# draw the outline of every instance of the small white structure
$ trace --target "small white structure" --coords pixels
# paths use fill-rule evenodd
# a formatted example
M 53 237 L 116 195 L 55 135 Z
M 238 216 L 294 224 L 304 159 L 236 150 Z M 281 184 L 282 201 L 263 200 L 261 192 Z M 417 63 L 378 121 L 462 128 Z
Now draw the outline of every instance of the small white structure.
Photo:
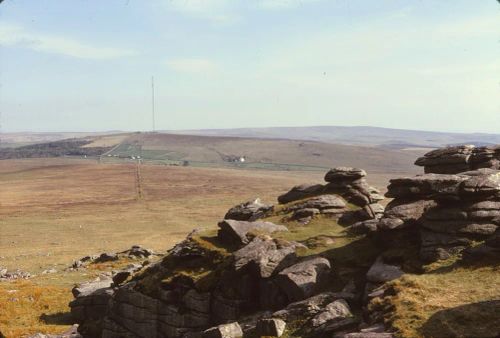
M 239 163 L 240 162 L 242 163 L 246 161 L 245 157 L 243 156 L 242 155 L 239 159 Z

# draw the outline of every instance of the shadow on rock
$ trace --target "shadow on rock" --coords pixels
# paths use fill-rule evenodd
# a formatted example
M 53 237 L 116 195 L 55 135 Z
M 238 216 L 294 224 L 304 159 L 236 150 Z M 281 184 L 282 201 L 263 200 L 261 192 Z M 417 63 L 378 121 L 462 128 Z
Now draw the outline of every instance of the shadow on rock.
M 72 316 L 70 312 L 60 312 L 56 313 L 50 314 L 45 314 L 45 313 L 40 316 L 40 320 L 46 324 L 57 325 L 72 325 L 75 321 Z
M 468 304 L 440 311 L 431 316 L 427 322 L 421 327 L 419 331 L 422 336 L 427 337 L 496 337 L 500 337 L 500 300 L 494 300 L 492 301 L 486 301 Z

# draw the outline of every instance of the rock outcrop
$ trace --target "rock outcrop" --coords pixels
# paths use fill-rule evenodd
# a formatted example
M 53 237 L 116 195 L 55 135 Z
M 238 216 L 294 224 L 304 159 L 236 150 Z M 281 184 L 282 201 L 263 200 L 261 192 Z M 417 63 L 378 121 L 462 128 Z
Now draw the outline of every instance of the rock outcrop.
M 227 219 L 242 221 L 255 221 L 268 215 L 273 209 L 273 205 L 263 204 L 259 198 L 235 206 L 228 210 L 224 218 Z
M 28 272 L 24 271 L 20 269 L 13 270 L 9 270 L 6 268 L 0 266 L 0 281 L 8 280 L 27 279 L 28 279 L 33 276 Z
M 391 180 L 387 195 L 395 199 L 387 206 L 386 211 L 378 226 L 382 230 L 396 230 L 412 225 L 417 226 L 420 237 L 420 257 L 426 261 L 433 261 L 447 258 L 470 246 L 474 241 L 486 239 L 494 234 L 500 225 L 497 206 L 500 201 L 500 171 L 489 169 L 480 169 L 453 175 L 439 174 L 427 174 L 410 179 L 403 179 Z
M 121 337 L 240 337 L 244 334 L 261 334 L 282 335 L 289 320 L 305 320 L 300 329 L 307 335 L 328 335 L 340 329 L 356 327 L 360 320 L 352 314 L 349 303 L 360 297 L 348 292 L 324 293 L 334 281 L 335 269 L 329 259 L 316 255 L 301 257 L 297 254 L 297 249 L 307 249 L 304 245 L 274 237 L 289 230 L 285 226 L 260 220 L 274 213 L 274 206 L 261 203 L 258 199 L 232 207 L 220 223 L 216 239 L 207 239 L 195 230 L 182 242 L 176 245 L 159 261 L 145 268 L 137 263 L 113 274 L 112 279 L 97 281 L 74 288 L 75 300 L 69 304 L 80 325 L 80 331 L 84 336 Z M 298 186 L 279 198 L 279 203 L 288 203 L 277 212 L 285 221 L 298 220 L 305 224 L 318 215 L 331 218 L 339 223 L 378 218 L 384 208 L 376 203 L 381 198 L 377 190 L 367 185 L 364 170 L 352 168 L 335 168 L 327 173 L 325 185 Z M 133 247 L 130 251 L 84 258 L 79 266 L 124 256 L 147 257 L 140 247 Z
M 476 147 L 472 145 L 463 145 L 438 149 L 427 153 L 416 161 L 415 164 L 424 167 L 425 173 L 452 174 L 484 168 L 488 168 L 500 170 L 500 146 L 496 146 Z
M 288 204 L 284 211 L 292 213 L 290 218 L 304 224 L 308 223 L 317 215 L 323 215 L 335 218 L 344 224 L 351 224 L 363 220 L 376 219 L 380 217 L 384 211 L 384 207 L 379 203 L 383 198 L 378 190 L 367 183 L 366 178 L 366 172 L 362 169 L 347 167 L 339 167 L 329 170 L 325 176 L 326 184 L 307 184 L 296 186 L 286 193 L 278 197 L 279 204 Z
M 401 246 L 401 234 L 407 234 L 407 239 L 416 241 L 420 248 L 420 257 L 423 261 L 430 262 L 448 258 L 463 251 L 478 241 L 484 241 L 496 234 L 500 225 L 500 172 L 497 168 L 497 162 L 492 160 L 498 153 L 498 148 L 463 146 L 440 149 L 429 153 L 416 162 L 426 167 L 427 174 L 390 180 L 386 196 L 393 199 L 386 207 L 382 217 L 378 220 L 360 222 L 353 225 L 350 230 L 357 233 L 376 233 L 380 241 Z M 484 167 L 476 170 L 457 172 L 463 169 L 467 170 L 472 167 Z M 445 170 L 437 166 L 447 165 Z M 447 172 L 446 174 L 433 172 Z M 489 252 L 496 252 L 485 248 Z
M 116 261 L 120 259 L 125 258 L 139 260 L 144 260 L 156 254 L 152 250 L 144 248 L 139 245 L 134 245 L 129 249 L 115 253 L 104 252 L 100 254 L 90 255 L 85 256 L 73 262 L 69 270 L 85 269 L 89 264 L 103 263 Z
M 73 296 L 76 298 L 69 304 L 72 316 L 77 322 L 81 324 L 78 330 L 82 335 L 90 337 L 99 335 L 102 331 L 103 319 L 108 311 L 108 304 L 114 294 L 114 290 L 112 287 L 112 280 L 109 278 L 100 279 L 79 285 L 72 290 Z
M 74 289 L 75 299 L 70 305 L 81 326 L 80 332 L 85 336 L 98 336 L 100 331 L 103 337 L 182 337 L 197 334 L 207 337 L 241 337 L 243 331 L 237 323 L 224 324 L 241 320 L 245 314 L 283 307 L 294 301 L 299 301 L 320 292 L 331 280 L 331 263 L 323 257 L 298 258 L 295 251 L 299 244 L 271 238 L 266 234 L 257 235 L 250 241 L 242 242 L 239 236 L 233 238 L 241 248 L 230 253 L 212 247 L 194 232 L 185 241 L 173 248 L 167 256 L 120 286 L 113 288 L 110 281 L 97 281 Z M 269 313 L 262 311 L 262 317 L 255 319 L 254 330 L 283 332 L 282 322 L 267 320 Z M 220 232 L 221 240 L 227 240 L 226 234 Z
M 500 250 L 500 171 L 490 168 L 447 174 L 433 173 L 391 180 L 386 196 L 394 199 L 384 208 L 378 203 L 383 197 L 366 182 L 366 171 L 354 168 L 341 167 L 330 170 L 325 177 L 326 184 L 296 186 L 277 199 L 282 205 L 276 208 L 256 200 L 232 207 L 221 222 L 216 236 L 195 230 L 156 262 L 145 267 L 139 264 L 115 273 L 112 279 L 99 280 L 74 289 L 75 299 L 70 305 L 80 325 L 79 332 L 85 337 L 131 337 L 174 338 L 280 336 L 290 329 L 297 336 L 306 337 L 389 338 L 393 334 L 386 331 L 384 309 L 367 306 L 373 303 L 382 304 L 382 300 L 392 292 L 390 286 L 407 271 L 410 265 L 402 255 L 391 249 L 417 247 L 422 261 L 429 262 L 463 252 L 464 257 L 498 257 Z M 314 243 L 320 235 L 307 232 L 314 225 L 325 226 L 323 220 L 331 221 L 337 232 L 346 233 L 346 246 L 337 245 L 338 237 L 322 235 L 333 243 L 327 250 L 315 250 Z M 465 163 L 487 163 L 478 158 L 491 158 L 496 152 L 470 150 L 477 159 Z M 425 156 L 434 159 L 444 155 L 463 159 L 467 148 L 459 148 L 463 155 L 455 156 L 452 149 Z M 366 253 L 358 250 L 368 249 L 369 257 L 358 263 L 356 259 Z M 268 216 L 278 223 L 289 222 L 287 226 L 265 221 Z M 306 232 L 306 239 L 294 237 L 300 231 Z
M 366 205 L 376 203 L 384 198 L 378 190 L 368 184 L 365 178 L 367 174 L 364 170 L 356 168 L 346 167 L 338 167 L 330 170 L 325 176 L 326 185 L 317 184 L 311 185 L 301 185 L 293 187 L 290 191 L 278 197 L 279 203 L 284 204 L 316 196 L 330 193 L 339 195 L 349 202 L 358 206 L 363 207 Z

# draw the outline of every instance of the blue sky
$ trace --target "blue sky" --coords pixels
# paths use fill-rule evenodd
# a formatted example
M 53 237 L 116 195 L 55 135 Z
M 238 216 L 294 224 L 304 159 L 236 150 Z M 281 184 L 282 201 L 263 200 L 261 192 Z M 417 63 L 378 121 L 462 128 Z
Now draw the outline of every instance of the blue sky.
M 151 75 L 155 76 L 156 92 L 157 129 L 181 129 L 329 125 L 365 125 L 412 129 L 476 132 L 500 132 L 500 4 L 494 0 L 375 1 L 347 0 L 131 0 L 83 1 L 5 0 L 0 6 L 0 107 L 3 131 L 71 131 L 150 130 Z

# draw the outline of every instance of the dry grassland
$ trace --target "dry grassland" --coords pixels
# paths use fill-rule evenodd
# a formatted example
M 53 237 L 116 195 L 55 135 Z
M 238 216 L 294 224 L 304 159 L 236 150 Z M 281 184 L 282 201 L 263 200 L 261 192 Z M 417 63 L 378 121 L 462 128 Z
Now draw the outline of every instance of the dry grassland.
M 88 160 L 52 159 L 0 160 L 0 265 L 12 269 L 20 268 L 38 276 L 27 281 L 0 283 L 0 331 L 9 338 L 36 332 L 61 332 L 68 326 L 68 310 L 67 304 L 72 298 L 70 290 L 74 283 L 87 280 L 96 275 L 97 271 L 63 272 L 74 260 L 88 254 L 121 251 L 136 243 L 163 253 L 195 227 L 214 228 L 229 207 L 248 199 L 259 197 L 274 204 L 277 196 L 296 184 L 307 182 L 322 182 L 323 172 L 280 172 L 141 165 L 139 181 L 136 164 L 101 164 Z M 369 181 L 378 186 L 386 186 L 387 176 L 370 174 Z M 40 276 L 41 271 L 54 267 L 59 273 Z

